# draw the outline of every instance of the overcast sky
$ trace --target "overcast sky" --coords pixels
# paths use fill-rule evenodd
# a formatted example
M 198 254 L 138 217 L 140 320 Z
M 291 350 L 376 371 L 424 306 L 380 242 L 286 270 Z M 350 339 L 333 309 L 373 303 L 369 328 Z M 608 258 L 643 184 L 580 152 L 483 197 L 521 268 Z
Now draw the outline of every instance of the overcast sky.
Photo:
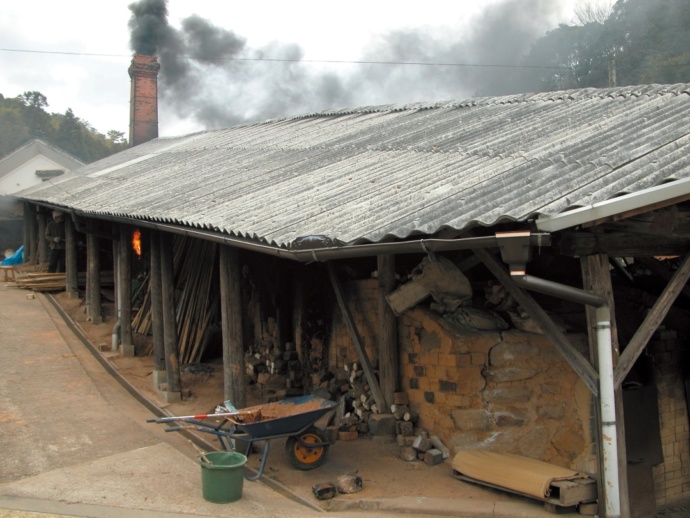
M 574 7 L 586 0 L 349 0 L 345 3 L 322 0 L 258 0 L 242 3 L 229 0 L 167 0 L 167 15 L 157 17 L 166 32 L 156 42 L 162 65 L 159 95 L 159 133 L 163 136 L 333 108 L 465 98 L 478 95 L 501 78 L 502 68 L 480 67 L 319 63 L 313 61 L 362 61 L 446 63 L 473 65 L 512 65 L 534 40 L 561 23 L 574 23 Z M 68 108 L 103 134 L 112 129 L 128 133 L 130 79 L 127 72 L 133 52 L 132 28 L 147 30 L 129 6 L 138 7 L 141 12 L 165 0 L 63 0 L 4 0 L 0 9 L 0 93 L 11 98 L 29 90 L 38 90 L 48 98 L 48 111 L 63 113 Z

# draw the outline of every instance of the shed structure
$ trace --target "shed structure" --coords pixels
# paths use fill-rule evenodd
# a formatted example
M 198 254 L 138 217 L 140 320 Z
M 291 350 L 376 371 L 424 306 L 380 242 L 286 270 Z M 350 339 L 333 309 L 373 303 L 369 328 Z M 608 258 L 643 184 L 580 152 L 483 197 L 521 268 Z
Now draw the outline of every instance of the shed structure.
M 28 204 L 67 211 L 76 227 L 93 236 L 115 240 L 114 268 L 119 274 L 121 326 L 130 329 L 131 235 L 140 230 L 148 251 L 158 381 L 166 379 L 169 398 L 179 397 L 180 320 L 175 327 L 175 299 L 171 291 L 183 257 L 206 260 L 205 305 L 221 315 L 226 398 L 244 406 L 245 354 L 269 326 L 277 342 L 297 342 L 299 351 L 333 368 L 355 353 L 382 406 L 389 405 L 394 393 L 405 389 L 421 419 L 459 450 L 486 446 L 493 433 L 514 439 L 533 456 L 557 458 L 565 467 L 599 472 L 605 516 L 626 515 L 642 506 L 629 506 L 626 436 L 631 437 L 623 411 L 623 384 L 653 387 L 659 403 L 658 425 L 639 445 L 645 469 L 630 480 L 654 480 L 653 503 L 668 503 L 687 495 L 690 480 L 686 402 L 676 394 L 685 381 L 683 318 L 669 319 L 681 305 L 690 268 L 687 216 L 690 192 L 690 84 L 576 90 L 467 100 L 343 109 L 152 140 L 16 194 Z M 430 262 L 446 259 L 470 279 L 474 295 L 451 309 L 442 283 L 393 314 L 389 298 L 395 290 L 418 279 L 418 267 L 425 258 Z M 512 314 L 536 325 L 541 337 L 535 341 L 502 328 L 466 327 L 477 307 Z M 529 362 L 550 350 L 560 359 L 559 372 L 575 374 L 569 395 Z M 344 340 L 332 328 L 320 334 L 310 319 L 309 308 L 336 307 L 348 338 Z M 619 295 L 641 288 L 652 297 L 620 321 Z M 501 308 L 476 295 L 499 284 L 515 304 Z M 272 297 L 250 297 L 244 290 L 248 272 L 254 270 L 254 282 L 271 285 Z M 172 236 L 211 248 L 197 255 L 171 242 Z M 551 423 L 568 417 L 580 427 L 564 437 Z M 630 377 L 642 358 L 654 365 L 646 376 Z M 568 409 L 579 393 L 600 404 Z M 539 418 L 545 423 L 517 436 L 510 431 Z M 91 306 L 98 306 L 98 281 L 93 277 L 91 289 Z M 274 307 L 270 324 L 246 324 L 261 321 L 268 305 Z M 544 402 L 550 391 L 561 391 L 557 405 Z M 684 446 L 660 447 L 661 435 Z M 664 411 L 684 421 L 684 429 L 666 419 Z M 588 449 L 592 439 L 605 454 L 593 455 Z M 305 340 L 306 327 L 315 332 Z

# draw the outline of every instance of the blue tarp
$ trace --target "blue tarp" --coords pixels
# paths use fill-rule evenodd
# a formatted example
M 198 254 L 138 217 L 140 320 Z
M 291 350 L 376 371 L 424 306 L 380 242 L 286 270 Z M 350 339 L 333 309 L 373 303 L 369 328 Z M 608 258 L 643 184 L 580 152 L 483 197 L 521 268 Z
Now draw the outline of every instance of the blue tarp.
M 12 255 L 6 258 L 0 262 L 0 266 L 18 265 L 23 264 L 23 246 L 20 246 Z

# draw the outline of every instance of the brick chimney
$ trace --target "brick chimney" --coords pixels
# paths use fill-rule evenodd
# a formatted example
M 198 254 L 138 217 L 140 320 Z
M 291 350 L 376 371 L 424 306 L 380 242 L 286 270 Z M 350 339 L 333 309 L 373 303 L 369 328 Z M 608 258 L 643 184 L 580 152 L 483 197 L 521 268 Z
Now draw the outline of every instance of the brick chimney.
M 129 138 L 130 146 L 135 146 L 158 137 L 157 77 L 160 67 L 156 56 L 135 54 L 128 71 L 131 79 L 130 108 L 130 125 Z

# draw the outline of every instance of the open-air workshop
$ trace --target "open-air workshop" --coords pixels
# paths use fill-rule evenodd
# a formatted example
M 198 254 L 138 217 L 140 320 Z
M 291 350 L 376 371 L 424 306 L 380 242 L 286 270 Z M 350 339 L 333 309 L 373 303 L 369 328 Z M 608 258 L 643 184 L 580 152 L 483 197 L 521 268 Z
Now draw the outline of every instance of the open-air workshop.
M 15 201 L 23 231 L 23 264 L 12 267 L 7 286 L 45 293 L 79 327 L 110 365 L 152 404 L 151 427 L 162 425 L 194 439 L 204 470 L 233 457 L 246 480 L 271 479 L 300 488 L 302 498 L 326 510 L 343 509 L 349 499 L 382 496 L 452 497 L 468 488 L 527 500 L 550 511 L 605 516 L 651 517 L 659 508 L 690 498 L 686 343 L 690 330 L 690 139 L 690 84 L 588 89 L 438 103 L 371 107 L 313 114 L 176 137 L 157 138 L 155 119 L 157 57 L 136 54 L 132 62 L 132 131 L 130 148 L 19 192 Z M 56 220 L 65 227 L 48 248 L 46 229 Z M 46 272 L 52 261 L 64 261 L 64 271 Z M 366 470 L 380 459 L 387 473 Z

